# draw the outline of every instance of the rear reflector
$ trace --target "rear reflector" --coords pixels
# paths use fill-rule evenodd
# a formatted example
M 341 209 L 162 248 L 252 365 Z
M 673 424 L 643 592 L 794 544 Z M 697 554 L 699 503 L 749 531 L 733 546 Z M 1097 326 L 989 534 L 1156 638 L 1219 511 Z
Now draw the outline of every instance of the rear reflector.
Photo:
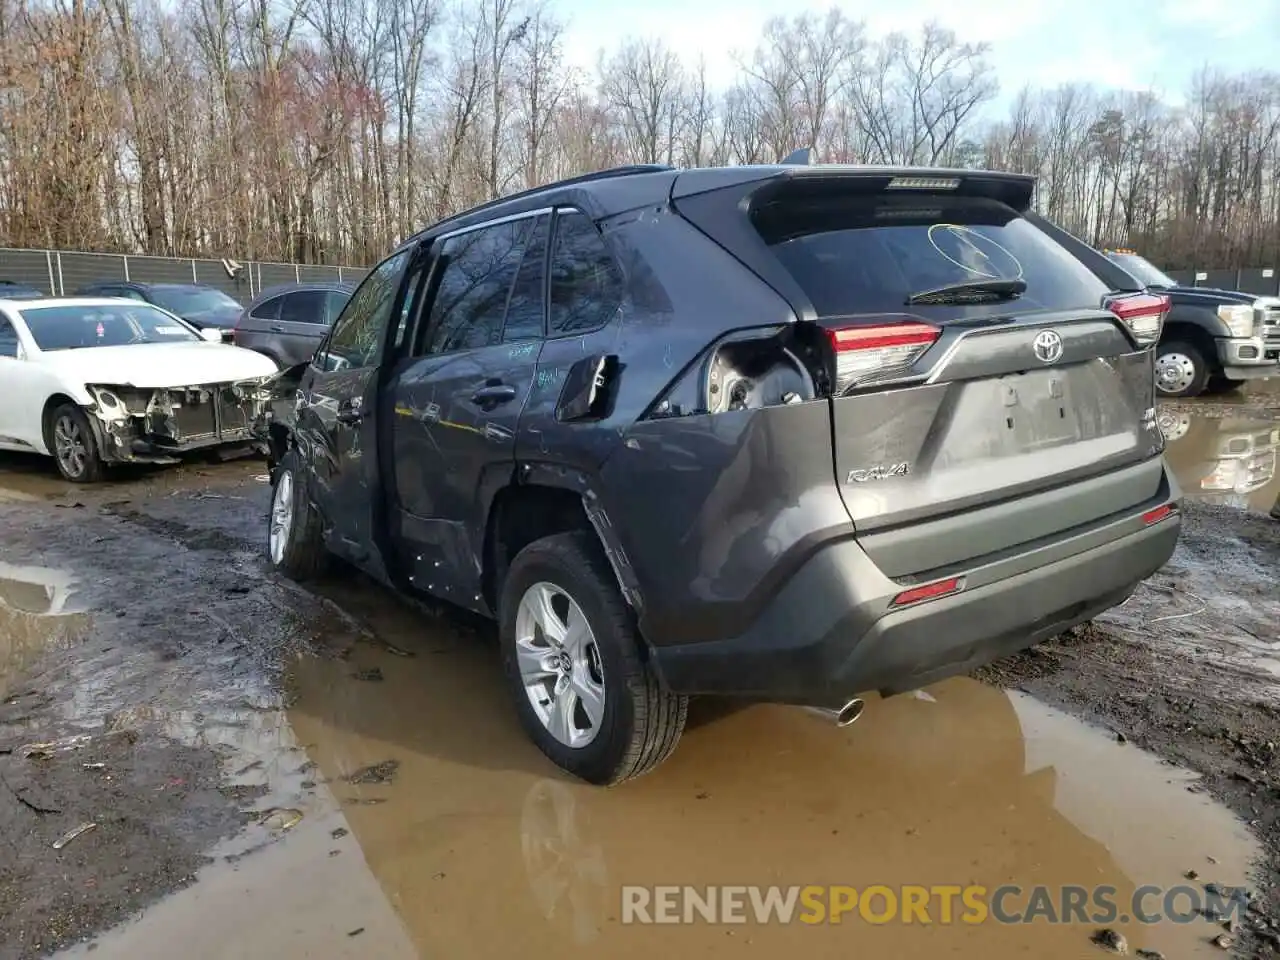
M 1143 514 L 1143 521 L 1145 525 L 1152 525 L 1166 518 L 1174 513 L 1174 507 L 1170 504 L 1165 504 Z
M 951 578 L 911 589 L 903 592 L 896 596 L 892 602 L 892 606 L 902 606 L 959 592 L 963 584 L 963 578 Z
M 836 393 L 840 395 L 860 381 L 870 378 L 878 378 L 909 368 L 940 336 L 939 329 L 928 324 L 913 322 L 901 322 L 825 329 L 836 358 Z
M 1121 319 L 1139 344 L 1144 346 L 1156 343 L 1159 340 L 1164 320 L 1171 306 L 1171 302 L 1169 296 L 1144 292 L 1135 294 L 1118 296 L 1110 298 L 1106 305 L 1108 309 Z

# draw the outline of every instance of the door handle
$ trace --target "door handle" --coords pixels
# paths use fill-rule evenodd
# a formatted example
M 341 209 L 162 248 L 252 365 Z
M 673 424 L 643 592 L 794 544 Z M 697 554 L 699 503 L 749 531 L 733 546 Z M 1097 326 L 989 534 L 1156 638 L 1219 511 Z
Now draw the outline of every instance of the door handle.
M 478 389 L 471 397 L 472 402 L 481 406 L 492 406 L 512 401 L 516 396 L 517 392 L 514 386 L 506 384 L 490 384 Z
M 272 332 L 284 332 L 284 328 L 278 324 L 271 324 L 269 328 Z

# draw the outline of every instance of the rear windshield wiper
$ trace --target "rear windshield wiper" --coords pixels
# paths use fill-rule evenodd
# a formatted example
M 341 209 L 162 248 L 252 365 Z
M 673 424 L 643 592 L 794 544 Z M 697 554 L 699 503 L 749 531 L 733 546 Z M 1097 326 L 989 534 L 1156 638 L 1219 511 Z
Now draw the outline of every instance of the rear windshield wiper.
M 996 299 L 1012 299 L 1026 292 L 1028 285 L 1023 279 L 985 279 L 951 284 L 911 294 L 905 302 L 909 305 L 927 303 L 941 304 L 946 303 L 981 302 Z

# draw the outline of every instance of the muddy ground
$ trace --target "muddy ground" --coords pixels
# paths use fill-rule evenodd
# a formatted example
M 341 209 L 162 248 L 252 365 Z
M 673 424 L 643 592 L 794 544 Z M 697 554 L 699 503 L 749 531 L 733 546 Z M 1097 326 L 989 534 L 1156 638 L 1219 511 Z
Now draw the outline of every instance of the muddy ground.
M 585 790 L 556 776 L 521 736 L 505 702 L 487 629 L 447 613 L 412 608 L 346 571 L 308 591 L 268 575 L 260 553 L 268 495 L 261 462 L 247 461 L 136 473 L 92 490 L 61 484 L 42 460 L 0 459 L 0 959 L 46 956 L 62 950 L 134 958 L 180 938 L 193 956 L 457 956 L 600 951 L 612 956 L 760 951 L 764 956 L 799 947 L 781 933 L 617 928 L 615 883 L 900 882 L 1178 882 L 1186 871 L 1259 890 L 1261 907 L 1234 947 L 1243 956 L 1276 954 L 1267 916 L 1280 917 L 1280 686 L 1280 525 L 1265 514 L 1280 492 L 1274 456 L 1264 477 L 1271 394 L 1251 394 L 1238 401 L 1173 408 L 1189 418 L 1169 454 L 1189 499 L 1179 553 L 1123 606 L 1064 637 L 924 694 L 871 703 L 859 724 L 840 732 L 799 710 L 695 705 L 684 744 L 664 769 L 618 791 Z M 852 944 L 882 955 L 1091 955 L 1087 929 L 985 931 L 964 930 L 965 938 L 803 940 L 809 955 L 847 955 Z M 1197 955 L 1222 929 L 1207 920 L 1193 930 L 1125 930 L 1171 957 Z M 1243 436 L 1252 444 L 1248 473 L 1220 468 Z M 494 897 L 514 920 L 495 922 Z M 1139 751 L 1194 772 L 1184 776 Z M 1248 824 L 1246 832 L 1210 795 Z

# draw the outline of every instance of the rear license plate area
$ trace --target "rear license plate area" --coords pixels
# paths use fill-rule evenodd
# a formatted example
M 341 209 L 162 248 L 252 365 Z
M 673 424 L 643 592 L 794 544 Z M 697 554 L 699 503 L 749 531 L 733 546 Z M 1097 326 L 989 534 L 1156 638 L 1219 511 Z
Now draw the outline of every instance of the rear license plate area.
M 1069 379 L 1060 372 L 1036 372 L 1002 377 L 992 383 L 998 403 L 997 414 L 1003 421 L 1002 427 L 1006 439 L 1005 450 L 1011 454 L 1083 440 L 1077 409 L 1071 401 Z

